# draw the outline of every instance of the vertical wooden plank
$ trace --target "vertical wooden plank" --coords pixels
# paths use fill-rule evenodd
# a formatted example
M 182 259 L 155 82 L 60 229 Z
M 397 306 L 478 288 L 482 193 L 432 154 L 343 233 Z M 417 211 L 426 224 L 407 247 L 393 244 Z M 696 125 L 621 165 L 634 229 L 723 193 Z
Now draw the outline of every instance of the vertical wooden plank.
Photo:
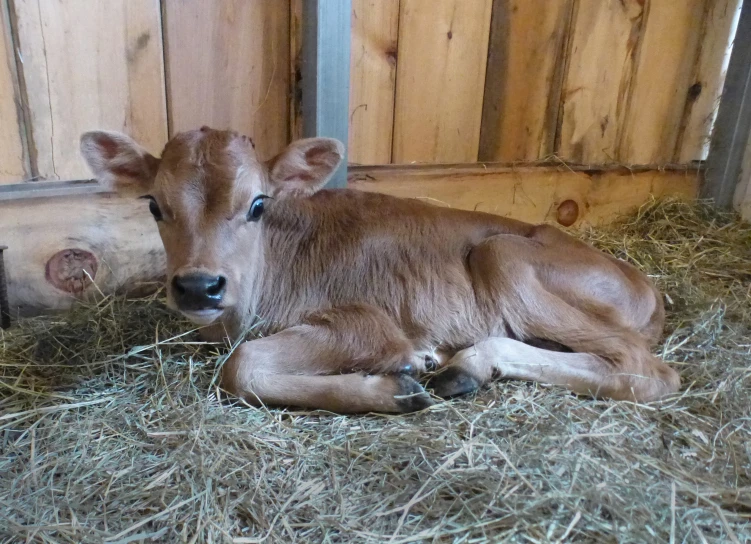
M 351 163 L 367 164 L 369 165 L 391 163 L 392 136 L 393 132 L 399 8 L 399 0 L 352 0 L 351 83 L 350 87 L 349 144 L 349 159 Z
M 35 0 L 13 0 L 23 69 L 22 74 L 27 92 L 30 126 L 30 154 L 41 179 L 57 180 L 90 177 L 90 173 L 79 153 L 79 136 L 84 131 L 100 128 L 124 131 L 131 135 L 152 151 L 159 152 L 166 140 L 166 116 L 159 0 L 67 0 L 63 2 L 39 2 Z
M 29 170 L 24 145 L 24 129 L 18 83 L 16 78 L 15 61 L 15 54 L 11 36 L 10 23 L 5 2 L 0 2 L 0 183 L 9 183 L 18 182 L 29 177 Z
M 708 151 L 710 135 L 723 87 L 727 65 L 725 61 L 733 42 L 734 28 L 737 22 L 742 0 L 707 0 L 707 9 L 699 42 L 699 53 L 694 67 L 677 143 L 675 160 L 680 163 L 706 159 Z
M 479 157 L 480 161 L 499 161 L 503 162 L 535 160 L 549 155 L 553 152 L 565 55 L 564 43 L 571 16 L 572 0 L 494 0 L 485 86 Z
M 263 158 L 269 158 L 281 150 L 288 142 L 289 125 L 290 5 L 288 0 L 223 0 L 212 2 L 201 0 L 166 0 L 164 9 L 168 75 L 168 101 L 172 133 L 208 125 L 214 128 L 237 130 L 253 138 L 258 152 Z
M 478 152 L 492 0 L 401 0 L 400 12 L 393 152 L 392 159 L 394 163 L 422 162 L 473 162 L 477 160 Z
M 703 25 L 706 0 L 682 0 L 678 2 L 653 0 L 648 3 L 646 23 L 629 107 L 619 148 L 619 158 L 622 162 L 636 164 L 659 164 L 673 161 L 685 104 L 692 87 L 691 77 Z
M 290 0 L 290 75 L 289 126 L 289 140 L 295 140 L 303 137 L 302 94 L 301 80 L 302 76 L 302 53 L 303 31 L 302 25 L 303 13 L 303 0 Z
M 644 11 L 643 0 L 578 0 L 574 17 L 574 24 L 569 50 L 568 69 L 563 88 L 561 122 L 558 151 L 561 158 L 578 163 L 591 163 L 602 164 L 615 162 L 617 154 L 618 131 L 624 121 L 634 65 L 634 53 L 638 43 L 637 38 L 642 27 Z

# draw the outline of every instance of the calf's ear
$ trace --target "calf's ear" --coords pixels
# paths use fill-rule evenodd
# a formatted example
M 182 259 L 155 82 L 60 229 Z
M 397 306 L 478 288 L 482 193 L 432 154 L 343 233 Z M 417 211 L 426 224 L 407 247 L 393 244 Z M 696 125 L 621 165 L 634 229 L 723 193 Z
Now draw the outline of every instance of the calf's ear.
M 81 152 L 97 180 L 104 185 L 123 194 L 138 196 L 142 195 L 151 189 L 159 166 L 160 160 L 150 154 L 130 137 L 117 132 L 107 131 L 93 131 L 82 134 L 80 141 Z
M 291 194 L 299 196 L 307 196 L 311 195 L 323 187 L 332 176 L 342 161 L 345 152 L 343 144 L 336 139 L 326 138 L 309 138 L 294 141 L 280 154 L 269 162 L 270 181 L 278 194 Z

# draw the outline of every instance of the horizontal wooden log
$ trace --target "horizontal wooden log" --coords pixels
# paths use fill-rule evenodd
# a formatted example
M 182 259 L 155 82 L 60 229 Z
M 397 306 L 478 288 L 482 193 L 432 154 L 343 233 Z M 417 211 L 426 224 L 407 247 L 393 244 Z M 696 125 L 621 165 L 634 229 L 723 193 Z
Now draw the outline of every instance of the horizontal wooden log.
M 55 189 L 54 198 L 44 197 L 45 191 L 41 186 L 36 192 L 30 191 L 21 194 L 22 198 L 0 200 L 2 223 L 0 243 L 8 246 L 5 257 L 9 297 L 13 315 L 69 308 L 74 300 L 122 292 L 146 292 L 158 286 L 164 274 L 164 254 L 155 224 L 144 201 L 124 198 L 108 193 L 73 194 L 59 197 L 59 189 Z M 357 189 L 425 200 L 443 206 L 484 211 L 536 223 L 547 221 L 565 225 L 602 224 L 634 209 L 653 196 L 675 195 L 687 198 L 696 198 L 699 174 L 696 170 L 680 169 L 630 171 L 625 169 L 589 170 L 555 166 L 514 168 L 493 165 L 434 167 L 359 167 L 350 169 L 350 186 Z M 91 184 L 77 183 L 70 190 L 96 190 Z
M 61 310 L 69 308 L 75 300 L 121 292 L 147 292 L 156 288 L 164 273 L 165 263 L 163 250 L 156 226 L 144 201 L 106 194 L 84 194 L 50 198 L 28 198 L 0 201 L 0 216 L 2 220 L 0 243 L 9 247 L 4 253 L 11 315 L 28 315 L 43 310 Z
M 700 171 L 684 167 L 627 169 L 623 167 L 611 167 L 603 169 L 590 169 L 565 165 L 512 167 L 487 164 L 474 165 L 399 167 L 351 167 L 349 179 L 351 188 L 409 198 L 420 198 L 432 203 L 462 209 L 482 211 L 534 223 L 557 222 L 558 208 L 565 202 L 570 209 L 572 200 L 578 209 L 573 225 L 603 225 L 636 209 L 653 197 L 676 196 L 692 199 L 697 197 Z

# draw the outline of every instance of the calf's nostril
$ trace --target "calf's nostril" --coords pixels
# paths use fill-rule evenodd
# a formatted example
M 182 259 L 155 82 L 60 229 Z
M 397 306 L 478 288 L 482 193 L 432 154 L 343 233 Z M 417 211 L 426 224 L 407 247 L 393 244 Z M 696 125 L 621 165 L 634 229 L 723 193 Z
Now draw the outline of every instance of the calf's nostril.
M 210 296 L 215 297 L 221 295 L 226 285 L 226 279 L 222 276 L 218 276 L 211 281 L 207 287 L 206 293 Z
M 181 295 L 185 294 L 186 290 L 179 277 L 175 276 L 173 279 L 172 284 L 174 290 L 177 294 Z

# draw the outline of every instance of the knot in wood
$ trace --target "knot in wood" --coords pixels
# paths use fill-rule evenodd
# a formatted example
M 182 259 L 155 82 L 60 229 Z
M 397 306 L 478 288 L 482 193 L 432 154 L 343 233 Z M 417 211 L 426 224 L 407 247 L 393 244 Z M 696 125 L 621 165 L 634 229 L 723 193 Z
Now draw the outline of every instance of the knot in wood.
M 576 201 L 569 199 L 564 201 L 558 206 L 557 215 L 557 222 L 563 226 L 568 227 L 574 224 L 577 220 L 579 216 L 579 206 Z
M 45 276 L 46 280 L 57 289 L 75 295 L 80 295 L 92 284 L 92 280 L 96 277 L 98 262 L 96 258 L 91 252 L 76 248 L 68 248 L 58 252 L 49 259 L 46 265 Z

